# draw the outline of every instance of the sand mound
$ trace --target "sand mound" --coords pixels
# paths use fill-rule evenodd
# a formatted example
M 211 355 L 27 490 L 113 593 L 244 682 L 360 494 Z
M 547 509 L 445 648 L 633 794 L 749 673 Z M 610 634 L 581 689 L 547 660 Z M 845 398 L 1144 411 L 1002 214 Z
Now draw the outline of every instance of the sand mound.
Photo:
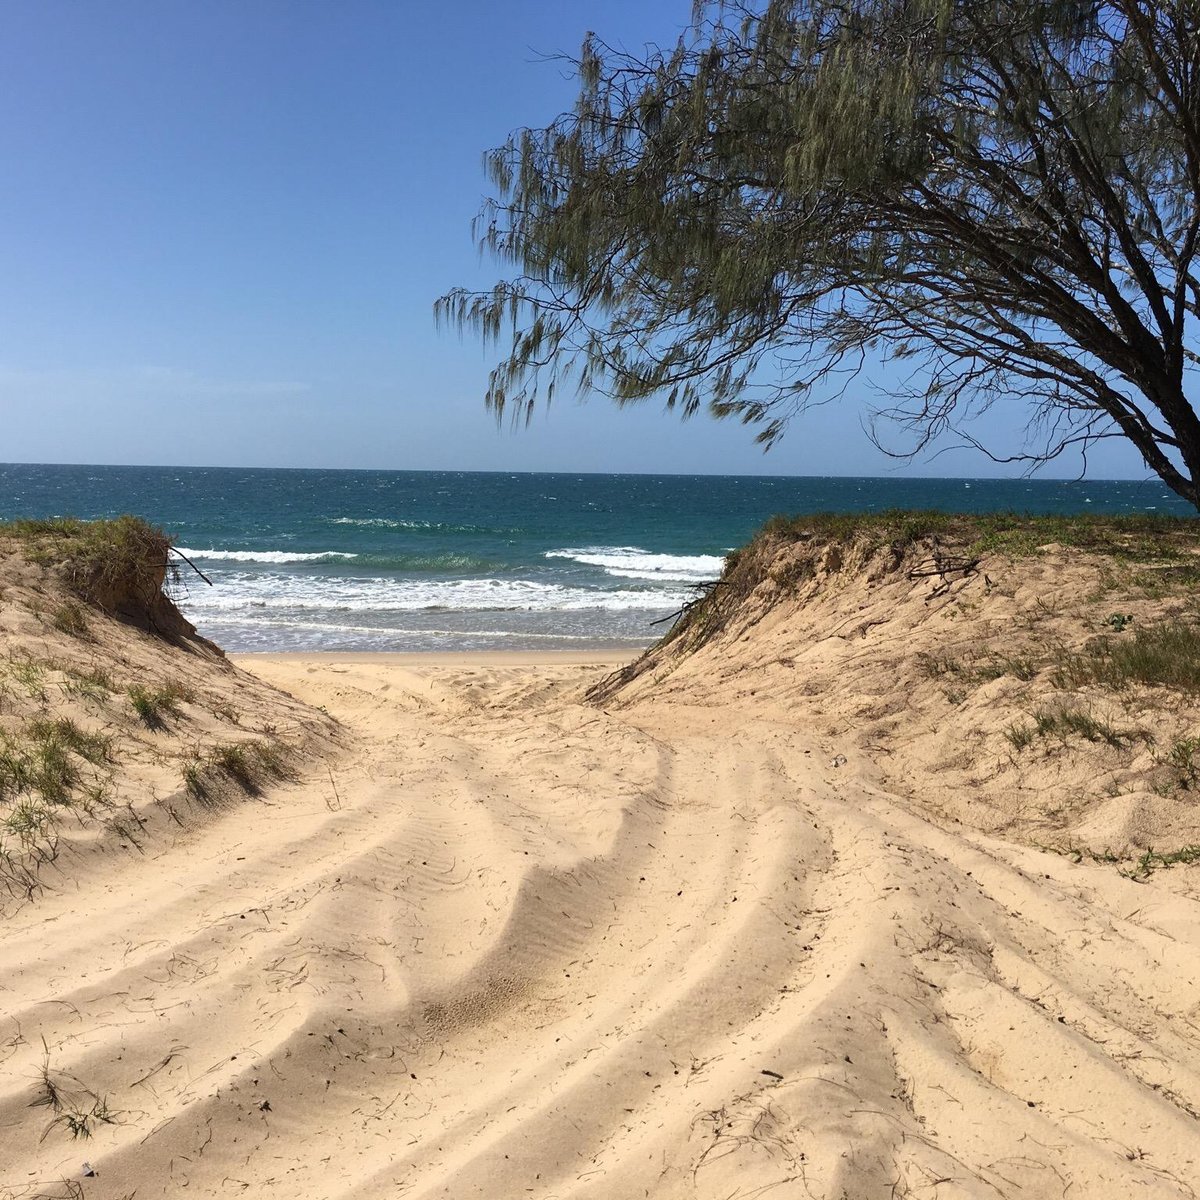
M 1123 857 L 1200 842 L 1200 619 L 1192 595 L 1196 567 L 1176 554 L 1163 566 L 1053 544 L 1022 554 L 972 551 L 966 539 L 919 538 L 902 545 L 869 529 L 861 534 L 824 536 L 795 530 L 759 538 L 662 644 L 592 689 L 595 702 L 624 705 L 644 699 L 716 707 L 752 705 L 799 726 L 837 736 L 874 771 L 877 779 L 920 811 L 1031 844 Z M 1129 656 L 1163 632 L 1185 638 L 1182 650 L 1167 644 L 1164 654 L 1190 658 L 1188 686 L 1164 686 L 1116 676 L 1112 655 Z
M 164 592 L 166 540 L 141 524 L 127 562 L 82 570 L 61 537 L 33 548 L 0 532 L 0 898 L 0 912 L 30 900 L 43 888 L 76 887 L 109 851 L 138 854 L 211 817 L 214 807 L 256 791 L 291 770 L 335 735 L 333 722 L 229 663 L 220 649 L 198 636 Z

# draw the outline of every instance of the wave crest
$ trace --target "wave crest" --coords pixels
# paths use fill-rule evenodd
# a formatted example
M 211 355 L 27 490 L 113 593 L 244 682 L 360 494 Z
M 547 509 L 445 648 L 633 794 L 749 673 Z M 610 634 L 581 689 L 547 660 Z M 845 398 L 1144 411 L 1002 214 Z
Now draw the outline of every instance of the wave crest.
M 714 555 L 676 555 L 656 553 L 636 547 L 585 547 L 557 549 L 545 552 L 544 558 L 567 558 L 581 564 L 600 567 L 608 574 L 615 577 L 650 581 L 702 582 L 718 577 L 724 566 L 724 558 Z

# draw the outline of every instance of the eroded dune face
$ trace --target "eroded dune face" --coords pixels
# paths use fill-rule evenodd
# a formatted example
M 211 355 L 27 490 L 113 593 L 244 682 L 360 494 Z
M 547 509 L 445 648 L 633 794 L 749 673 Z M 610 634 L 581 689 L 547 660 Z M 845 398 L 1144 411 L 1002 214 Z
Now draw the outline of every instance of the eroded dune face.
M 1200 1174 L 1200 912 L 1181 870 L 1134 883 L 1106 865 L 1045 854 L 930 818 L 887 793 L 851 742 L 813 732 L 793 706 L 689 687 L 600 709 L 581 698 L 596 668 L 259 662 L 259 674 L 343 718 L 358 740 L 343 758 L 134 855 L 112 856 L 77 890 L 67 878 L 6 921 L 0 982 L 0 1195 L 404 1197 L 1185 1197 Z

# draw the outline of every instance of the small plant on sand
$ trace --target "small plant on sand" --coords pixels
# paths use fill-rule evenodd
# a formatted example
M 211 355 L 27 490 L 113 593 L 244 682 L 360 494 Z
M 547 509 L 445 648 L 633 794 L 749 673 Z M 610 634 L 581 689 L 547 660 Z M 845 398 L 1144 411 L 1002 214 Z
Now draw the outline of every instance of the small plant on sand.
M 1194 864 L 1200 862 L 1200 846 L 1188 845 L 1176 850 L 1164 853 L 1149 849 L 1140 856 L 1131 870 L 1120 873 L 1131 879 L 1145 879 L 1157 869 L 1183 864 Z
M 181 768 L 181 774 L 185 790 L 189 797 L 198 801 L 205 801 L 209 795 L 205 780 L 205 761 L 197 755 L 185 761 Z
M 26 734 L 39 750 L 49 748 L 72 753 L 95 766 L 110 761 L 112 750 L 112 739 L 108 735 L 86 732 L 72 719 L 63 717 L 55 719 L 40 718 L 30 721 L 26 728 Z
M 1114 690 L 1122 690 L 1133 685 L 1162 686 L 1193 692 L 1200 691 L 1200 625 L 1179 618 L 1143 625 L 1135 629 L 1132 637 L 1101 637 L 1082 652 L 1063 656 L 1052 678 L 1058 687 L 1072 688 L 1093 684 Z
M 87 639 L 91 638 L 91 633 L 85 610 L 77 601 L 69 599 L 54 609 L 50 615 L 50 624 L 56 629 L 73 637 Z
M 126 691 L 135 712 L 147 727 L 153 730 L 161 728 L 165 725 L 165 718 L 179 716 L 179 704 L 192 698 L 190 690 L 174 683 L 169 683 L 157 689 L 152 690 L 140 685 L 134 685 Z
M 107 763 L 111 752 L 111 740 L 104 735 L 87 733 L 68 718 L 54 720 L 38 719 L 29 722 L 21 732 L 0 734 L 0 800 L 11 795 L 27 793 L 55 806 L 69 803 L 71 790 L 78 778 L 78 769 L 72 755 L 94 764 Z
M 922 674 L 931 679 L 942 678 L 946 676 L 961 677 L 965 672 L 965 667 L 962 660 L 944 653 L 918 652 L 916 656 L 917 665 Z
M 107 1097 L 102 1097 L 70 1077 L 61 1078 L 52 1073 L 49 1062 L 49 1050 L 43 1037 L 44 1054 L 37 1081 L 37 1091 L 29 1107 L 47 1107 L 54 1115 L 47 1132 L 58 1124 L 63 1126 L 76 1138 L 89 1138 L 98 1124 L 117 1124 L 119 1115 L 110 1107 Z
M 1032 715 L 1032 724 L 1012 724 L 1005 732 L 1005 737 L 1017 752 L 1024 749 L 1039 737 L 1056 736 L 1064 742 L 1069 735 L 1075 735 L 1094 743 L 1104 743 L 1115 748 L 1123 746 L 1136 739 L 1152 740 L 1146 731 L 1135 729 L 1119 729 L 1093 715 L 1088 709 L 1072 704 L 1063 704 L 1058 706 L 1038 708 Z
M 1019 655 L 1004 655 L 992 654 L 980 668 L 980 674 L 985 680 L 1009 676 L 1025 682 L 1032 680 L 1038 672 L 1038 666 L 1030 657 Z
M 1031 725 L 1020 725 L 1013 722 L 1005 732 L 1005 737 L 1017 752 L 1021 751 L 1031 744 L 1037 735 L 1037 729 Z
M 56 1120 L 64 1125 L 75 1138 L 87 1138 L 91 1136 L 93 1128 L 99 1124 L 117 1124 L 117 1116 L 110 1108 L 106 1097 L 95 1097 L 90 1108 L 73 1108 L 59 1114 Z
M 29 798 L 23 798 L 11 806 L 0 821 L 0 839 L 6 843 L 10 840 L 14 841 L 23 848 L 28 848 L 44 840 L 49 834 L 52 824 L 52 819 L 49 809 L 42 802 Z
M 284 752 L 276 744 L 264 741 L 221 744 L 202 756 L 199 751 L 182 764 L 181 773 L 185 789 L 192 798 L 201 801 L 209 801 L 222 790 L 223 785 L 231 783 L 244 792 L 256 795 L 260 790 L 262 782 L 269 778 L 282 779 L 288 774 Z
M 108 670 L 98 667 L 84 671 L 68 667 L 62 667 L 64 678 L 60 686 L 65 694 L 76 695 L 93 700 L 102 700 L 117 688 Z
M 230 744 L 218 748 L 211 754 L 211 762 L 213 766 L 246 791 L 254 790 L 255 776 L 251 755 L 247 747 L 240 744 Z
M 62 809 L 78 806 L 89 815 L 106 806 L 106 781 L 98 771 L 90 784 L 80 780 L 80 759 L 94 766 L 107 765 L 111 755 L 111 739 L 104 735 L 86 732 L 71 720 L 40 718 L 27 722 L 23 728 L 0 733 L 0 875 L 7 886 L 15 876 L 23 879 L 22 888 L 34 878 L 19 862 L 24 857 L 41 864 L 52 859 L 56 851 L 55 827 Z
M 1058 736 L 1064 739 L 1071 734 L 1079 736 L 1090 742 L 1102 742 L 1114 747 L 1119 747 L 1138 737 L 1146 736 L 1139 730 L 1121 730 L 1097 718 L 1087 709 L 1072 705 L 1061 706 L 1037 709 L 1033 714 L 1035 733 L 1040 736 Z
M 1200 786 L 1200 737 L 1176 739 L 1161 762 L 1170 769 L 1174 788 L 1168 789 L 1195 790 Z
M 11 680 L 31 699 L 43 704 L 46 698 L 45 669 L 31 658 L 11 658 L 5 671 Z

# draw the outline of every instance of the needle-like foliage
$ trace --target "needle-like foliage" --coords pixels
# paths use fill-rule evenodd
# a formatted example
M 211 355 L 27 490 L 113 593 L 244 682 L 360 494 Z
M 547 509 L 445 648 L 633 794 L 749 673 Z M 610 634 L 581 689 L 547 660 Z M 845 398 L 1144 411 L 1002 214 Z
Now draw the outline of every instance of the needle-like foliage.
M 699 3 L 691 26 L 674 50 L 633 58 L 589 37 L 579 58 L 577 106 L 544 129 L 519 131 L 486 159 L 497 193 L 480 215 L 476 236 L 511 270 L 488 292 L 453 291 L 438 301 L 438 316 L 504 342 L 506 355 L 492 374 L 487 400 L 494 412 L 526 416 L 564 380 L 627 403 L 658 395 L 686 416 L 702 408 L 756 425 L 768 445 L 806 403 L 827 398 L 873 351 L 913 362 L 881 410 L 915 433 L 915 450 L 953 429 L 977 446 L 962 422 L 1002 398 L 1035 434 L 1013 458 L 1037 463 L 1105 437 L 1126 437 L 1170 488 L 1200 506 L 1200 423 L 1195 408 L 1200 287 L 1200 0 L 760 0 L 756 3 Z

